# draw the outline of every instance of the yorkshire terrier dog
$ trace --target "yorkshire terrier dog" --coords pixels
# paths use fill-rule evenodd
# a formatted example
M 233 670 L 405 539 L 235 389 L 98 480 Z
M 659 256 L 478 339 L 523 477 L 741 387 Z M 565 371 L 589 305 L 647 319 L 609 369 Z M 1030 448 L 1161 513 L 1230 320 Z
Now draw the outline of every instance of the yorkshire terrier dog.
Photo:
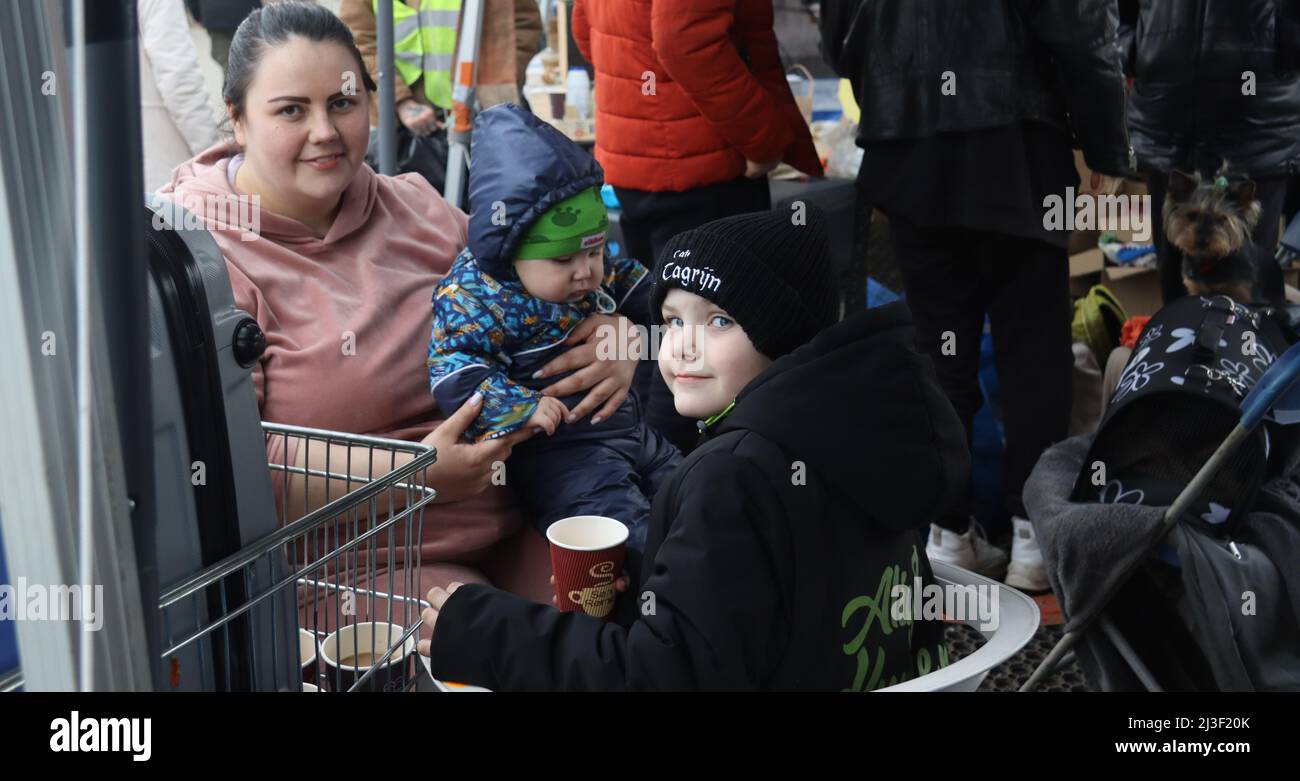
M 1213 180 L 1203 180 L 1199 173 L 1188 175 L 1176 170 L 1171 172 L 1168 183 L 1168 194 L 1162 206 L 1166 238 L 1183 253 L 1182 273 L 1185 287 L 1191 295 L 1226 295 L 1242 303 L 1260 301 L 1256 284 L 1255 264 L 1260 250 L 1251 239 L 1251 234 L 1260 217 L 1261 205 L 1255 198 L 1256 184 L 1245 176 L 1230 174 L 1225 163 Z

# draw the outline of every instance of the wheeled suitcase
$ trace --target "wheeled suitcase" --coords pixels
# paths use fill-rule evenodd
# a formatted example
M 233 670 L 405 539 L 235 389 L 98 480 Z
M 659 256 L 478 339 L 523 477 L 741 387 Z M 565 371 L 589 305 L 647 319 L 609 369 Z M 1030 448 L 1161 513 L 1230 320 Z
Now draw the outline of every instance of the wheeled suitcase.
M 147 198 L 145 213 L 147 224 L 157 527 L 157 560 L 162 606 L 159 616 L 164 680 L 171 691 L 298 691 L 300 678 L 295 604 L 290 590 L 274 587 L 292 573 L 280 546 L 271 546 L 264 556 L 214 581 L 210 568 L 278 530 L 278 521 L 251 372 L 266 343 L 253 317 L 236 308 L 223 256 L 212 237 L 177 205 L 157 196 Z

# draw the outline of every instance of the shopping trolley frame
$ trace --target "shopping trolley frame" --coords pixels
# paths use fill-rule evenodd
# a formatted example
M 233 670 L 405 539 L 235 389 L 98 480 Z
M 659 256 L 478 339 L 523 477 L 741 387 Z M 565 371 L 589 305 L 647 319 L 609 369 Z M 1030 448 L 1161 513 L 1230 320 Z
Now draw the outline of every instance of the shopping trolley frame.
M 334 595 L 332 616 L 327 613 L 324 629 L 339 629 L 358 622 L 356 605 L 364 604 L 369 621 L 385 621 L 401 628 L 401 635 L 384 650 L 357 648 L 354 631 L 354 653 L 369 652 L 377 659 L 346 690 L 364 689 L 396 651 L 405 665 L 415 664 L 403 688 L 412 689 L 423 672 L 413 650 L 422 610 L 430 605 L 419 597 L 420 543 L 426 506 L 436 498 L 436 491 L 425 483 L 425 470 L 436 461 L 436 449 L 420 443 L 266 422 L 262 426 L 269 446 L 276 437 L 282 440 L 283 459 L 268 466 L 281 479 L 275 508 L 281 527 L 162 592 L 160 605 L 164 665 L 173 664 L 183 650 L 197 645 L 201 678 L 207 676 L 212 657 L 201 640 L 225 644 L 224 659 L 231 660 L 230 626 L 240 619 L 256 627 L 269 625 L 254 619 L 256 614 L 270 614 L 272 627 L 283 604 L 296 604 L 295 625 L 313 634 L 317 684 L 324 691 L 327 678 L 322 648 L 321 605 Z M 287 680 L 277 671 L 300 667 L 297 638 L 287 648 L 277 632 L 272 632 L 270 660 L 248 659 L 252 665 L 269 662 L 276 671 L 276 690 L 297 690 L 297 680 Z M 241 604 L 229 604 L 225 584 L 233 579 L 243 579 L 248 598 Z M 308 505 L 313 481 L 325 480 L 325 505 L 313 508 Z M 285 518 L 300 486 L 306 513 L 290 521 Z M 296 440 L 298 449 L 307 455 L 301 467 L 289 462 L 289 443 Z M 312 463 L 312 442 L 325 444 L 323 463 Z M 176 629 L 177 619 L 188 606 L 191 629 Z M 230 683 L 230 663 L 210 672 Z M 214 601 L 221 607 L 205 618 L 202 607 Z M 335 446 L 347 447 L 347 458 L 334 458 Z M 269 584 L 258 589 L 252 585 L 270 573 Z M 376 602 L 386 603 L 386 611 L 376 613 Z

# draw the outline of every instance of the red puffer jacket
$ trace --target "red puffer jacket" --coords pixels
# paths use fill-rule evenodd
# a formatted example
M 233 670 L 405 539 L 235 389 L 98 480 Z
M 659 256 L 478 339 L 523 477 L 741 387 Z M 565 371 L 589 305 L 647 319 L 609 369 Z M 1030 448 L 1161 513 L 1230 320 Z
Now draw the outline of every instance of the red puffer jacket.
M 809 132 L 789 89 L 773 29 L 772 0 L 575 0 L 572 28 L 578 46 L 595 68 L 597 138 L 595 155 L 604 168 L 608 184 L 647 191 L 679 191 L 734 179 L 744 174 L 746 159 L 761 162 L 780 159 L 813 176 L 823 172 Z

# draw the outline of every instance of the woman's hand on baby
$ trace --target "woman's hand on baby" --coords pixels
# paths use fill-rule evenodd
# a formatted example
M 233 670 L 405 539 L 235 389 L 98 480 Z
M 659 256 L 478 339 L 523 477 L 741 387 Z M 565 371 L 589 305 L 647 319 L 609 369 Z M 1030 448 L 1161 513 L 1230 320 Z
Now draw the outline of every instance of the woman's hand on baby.
M 617 593 L 624 593 L 630 586 L 630 578 L 625 574 L 615 581 L 615 589 Z M 553 574 L 548 579 L 553 591 L 555 586 L 555 578 Z M 558 606 L 557 597 L 553 594 L 551 600 L 554 606 Z
M 569 413 L 567 408 L 559 399 L 547 396 L 543 396 L 539 401 L 537 408 L 531 417 L 525 423 L 522 428 L 543 431 L 549 436 L 553 436 L 560 424 L 564 422 Z
M 542 391 L 546 396 L 563 397 L 588 389 L 587 396 L 568 414 L 567 421 L 572 424 L 598 409 L 591 423 L 597 423 L 613 414 L 623 402 L 630 390 L 638 361 L 639 349 L 630 344 L 614 351 L 618 358 L 604 359 L 600 358 L 599 343 L 610 331 L 601 329 L 602 325 L 613 328 L 613 333 L 638 334 L 637 329 L 629 322 L 620 329 L 621 316 L 597 314 L 588 316 L 566 338 L 565 344 L 574 345 L 571 349 L 547 363 L 535 377 L 541 378 L 575 370 L 573 374 L 549 386 Z
M 456 582 L 451 582 L 446 589 L 435 587 L 430 590 L 426 597 L 432 606 L 423 610 L 421 616 L 426 633 L 431 633 L 435 627 L 437 620 L 446 601 L 464 583 Z M 417 649 L 420 654 L 427 657 L 431 656 L 431 640 L 420 640 L 417 644 Z
M 426 475 L 429 485 L 438 491 L 437 503 L 460 501 L 478 494 L 491 484 L 494 462 L 503 462 L 509 457 L 513 446 L 533 436 L 535 430 L 525 429 L 503 436 L 475 444 L 465 441 L 464 434 L 482 409 L 482 394 L 475 394 L 424 438 L 423 443 L 437 449 L 437 459 Z

